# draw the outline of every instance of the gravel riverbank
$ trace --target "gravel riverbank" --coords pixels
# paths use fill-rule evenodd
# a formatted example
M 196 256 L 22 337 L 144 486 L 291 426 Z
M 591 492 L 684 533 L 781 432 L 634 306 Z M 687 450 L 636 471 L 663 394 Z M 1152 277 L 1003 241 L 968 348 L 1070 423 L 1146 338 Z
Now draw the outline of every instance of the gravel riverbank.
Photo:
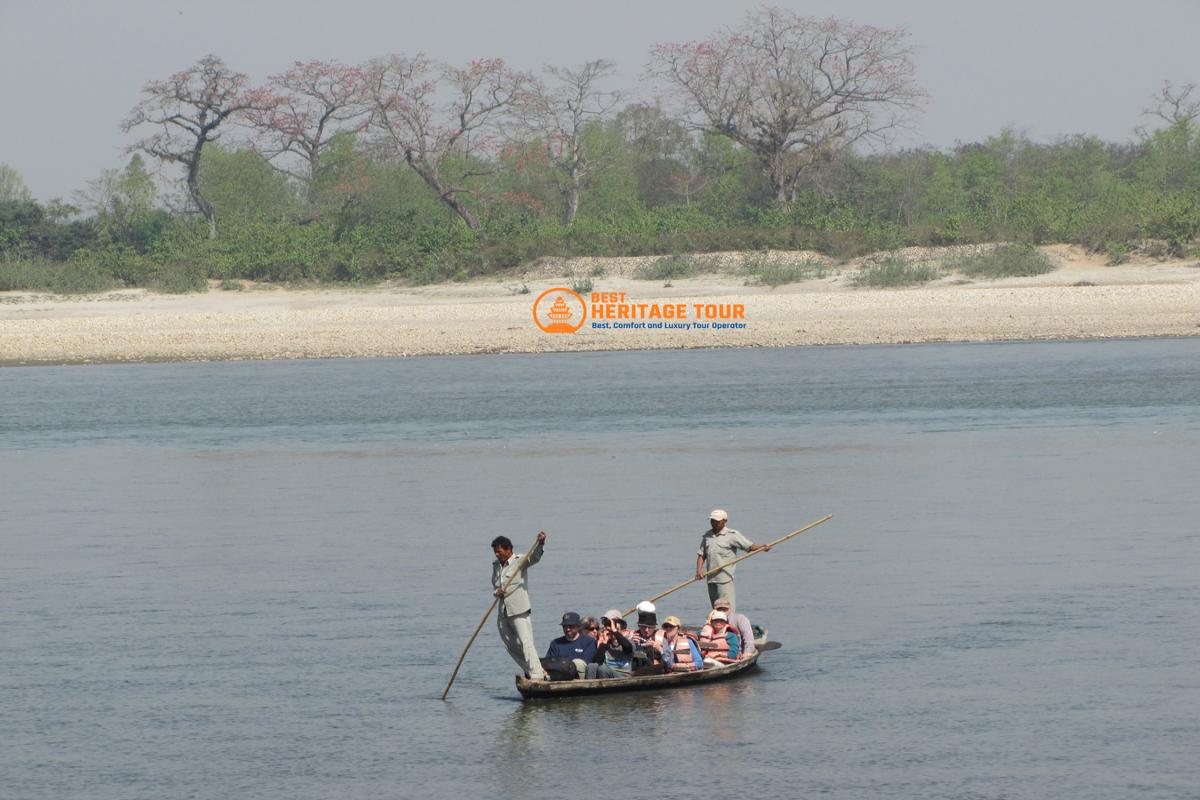
M 607 272 L 601 260 L 590 259 L 594 291 L 624 293 L 627 303 L 744 305 L 745 328 L 592 329 L 590 322 L 572 334 L 547 334 L 534 325 L 533 302 L 547 288 L 572 285 L 574 278 L 535 274 L 432 287 L 304 290 L 253 287 L 191 295 L 154 295 L 138 289 L 74 298 L 16 293 L 0 293 L 0 364 L 15 364 L 399 356 L 554 351 L 1092 338 L 1200 335 L 1200 267 L 1194 262 L 1152 263 L 1107 267 L 1068 247 L 1059 253 L 1060 269 L 1040 277 L 968 282 L 951 277 L 917 288 L 878 290 L 851 288 L 844 271 L 778 288 L 747 286 L 741 276 L 716 274 L 665 283 L 629 278 L 628 259 L 615 259 Z

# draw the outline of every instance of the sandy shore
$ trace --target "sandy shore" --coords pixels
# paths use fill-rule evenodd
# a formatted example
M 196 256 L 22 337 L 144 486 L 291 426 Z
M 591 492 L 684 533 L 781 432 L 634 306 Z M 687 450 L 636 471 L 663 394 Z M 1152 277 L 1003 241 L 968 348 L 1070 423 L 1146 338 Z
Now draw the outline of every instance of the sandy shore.
M 594 350 L 1094 338 L 1200 335 L 1200 265 L 1195 260 L 1110 266 L 1075 247 L 1047 248 L 1062 266 L 1046 276 L 970 282 L 953 275 L 919 288 L 875 290 L 850 287 L 854 264 L 831 270 L 822 278 L 776 288 L 749 286 L 733 273 L 676 281 L 671 286 L 630 277 L 639 259 L 597 259 L 545 265 L 505 278 L 433 287 L 384 287 L 362 290 L 301 290 L 255 287 L 173 297 L 132 290 L 75 298 L 0 292 L 0 364 L 15 364 L 398 356 Z M 532 302 L 547 288 L 572 285 L 565 273 L 592 276 L 595 291 L 624 292 L 628 303 L 688 304 L 739 304 L 745 306 L 745 329 L 591 330 L 590 322 L 573 334 L 546 334 L 533 323 Z

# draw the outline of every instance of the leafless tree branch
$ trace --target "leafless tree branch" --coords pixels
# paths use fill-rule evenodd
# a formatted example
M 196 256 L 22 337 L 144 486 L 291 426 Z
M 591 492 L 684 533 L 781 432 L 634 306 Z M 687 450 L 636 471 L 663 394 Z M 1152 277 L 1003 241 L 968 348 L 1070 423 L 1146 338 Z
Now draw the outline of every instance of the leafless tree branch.
M 706 41 L 655 46 L 647 72 L 665 83 L 674 93 L 676 115 L 693 128 L 724 135 L 755 156 L 781 204 L 786 211 L 794 201 L 802 175 L 815 164 L 829 160 L 860 143 L 886 143 L 892 131 L 921 106 L 926 94 L 916 85 L 911 51 L 904 30 L 863 26 L 837 19 L 810 19 L 784 9 L 764 7 L 750 13 L 739 27 L 719 32 Z

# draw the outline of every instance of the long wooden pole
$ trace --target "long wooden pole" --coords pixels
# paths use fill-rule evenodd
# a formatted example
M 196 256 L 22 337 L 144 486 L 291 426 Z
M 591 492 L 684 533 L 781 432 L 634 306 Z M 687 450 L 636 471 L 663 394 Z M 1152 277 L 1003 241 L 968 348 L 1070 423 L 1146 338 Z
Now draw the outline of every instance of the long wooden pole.
M 715 573 L 762 551 L 756 550 L 745 554 L 711 569 L 704 573 L 700 578 L 694 577 L 667 590 L 649 599 L 649 602 L 654 602 L 699 580 Z M 833 518 L 832 513 L 769 543 L 767 547 L 773 547 L 805 532 Z M 622 613 L 622 617 L 628 616 L 636 610 L 636 606 Z
M 471 647 L 499 601 L 500 596 L 494 596 L 491 604 L 470 638 L 459 659 L 441 698 L 445 700 L 452 685 L 455 680 L 467 653 Z M 512 582 L 520 573 L 533 550 L 540 544 L 540 540 L 535 540 L 534 544 L 522 557 L 518 563 L 517 568 L 501 588 L 506 592 Z

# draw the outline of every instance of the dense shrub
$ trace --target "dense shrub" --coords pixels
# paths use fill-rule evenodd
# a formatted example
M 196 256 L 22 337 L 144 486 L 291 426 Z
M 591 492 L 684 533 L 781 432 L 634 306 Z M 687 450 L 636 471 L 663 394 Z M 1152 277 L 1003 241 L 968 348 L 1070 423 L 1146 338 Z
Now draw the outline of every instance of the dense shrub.
M 941 277 L 942 273 L 935 265 L 924 263 L 915 263 L 897 255 L 890 255 L 877 262 L 861 267 L 850 280 L 853 286 L 867 288 L 895 288 L 922 284 Z
M 674 254 L 655 259 L 649 263 L 640 265 L 633 271 L 633 277 L 637 279 L 669 281 L 719 271 L 721 264 L 713 257 L 683 254 Z
M 79 272 L 78 286 L 201 286 L 201 279 L 231 280 L 372 282 L 391 277 L 422 284 L 504 271 L 546 256 L 663 256 L 638 272 L 638 277 L 665 281 L 706 271 L 703 262 L 676 254 L 729 251 L 814 250 L 840 261 L 910 246 L 940 246 L 1006 241 L 1035 245 L 1050 242 L 1080 243 L 1119 264 L 1139 241 L 1163 241 L 1169 254 L 1185 255 L 1200 237 L 1200 126 L 1180 122 L 1132 144 L 1110 144 L 1085 135 L 1039 144 L 1009 132 L 944 152 L 925 148 L 817 163 L 789 209 L 779 208 L 751 157 L 717 136 L 694 142 L 652 111 L 633 107 L 608 129 L 588 132 L 613 149 L 603 169 L 591 177 L 573 225 L 562 224 L 562 196 L 545 164 L 501 157 L 497 174 L 479 180 L 467 197 L 482 227 L 471 231 L 402 163 L 377 162 L 348 135 L 325 163 L 315 192 L 305 192 L 253 152 L 211 149 L 201 179 L 218 210 L 220 238 L 211 240 L 194 215 L 143 206 L 118 216 L 109 202 L 87 218 L 60 202 L 43 205 L 24 199 L 0 202 L 0 259 L 9 262 L 5 280 L 47 286 L 63 279 L 48 264 Z M 782 262 L 747 271 L 747 279 L 772 286 L 806 278 L 806 271 Z M 1016 261 L 986 270 L 1033 269 L 1029 249 L 1003 255 Z M 869 280 L 904 280 L 911 271 L 893 263 Z M 681 189 L 681 168 L 712 167 Z M 705 157 L 689 161 L 680 154 L 691 145 Z M 631 133 L 653 129 L 666 138 Z
M 1006 244 L 992 248 L 978 250 L 951 260 L 944 265 L 947 269 L 958 272 L 967 277 L 991 279 L 1006 277 L 1025 277 L 1045 274 L 1057 269 L 1056 265 L 1051 258 L 1033 246 L 1026 244 Z
M 743 261 L 743 270 L 746 275 L 746 285 L 765 285 L 773 288 L 782 285 L 801 282 L 817 278 L 824 278 L 827 272 L 821 263 L 814 261 L 798 262 L 763 253 L 746 256 Z
M 64 295 L 85 294 L 104 291 L 120 286 L 119 282 L 94 264 L 80 261 L 66 262 L 54 262 L 41 259 L 0 261 L 0 291 L 38 291 Z

